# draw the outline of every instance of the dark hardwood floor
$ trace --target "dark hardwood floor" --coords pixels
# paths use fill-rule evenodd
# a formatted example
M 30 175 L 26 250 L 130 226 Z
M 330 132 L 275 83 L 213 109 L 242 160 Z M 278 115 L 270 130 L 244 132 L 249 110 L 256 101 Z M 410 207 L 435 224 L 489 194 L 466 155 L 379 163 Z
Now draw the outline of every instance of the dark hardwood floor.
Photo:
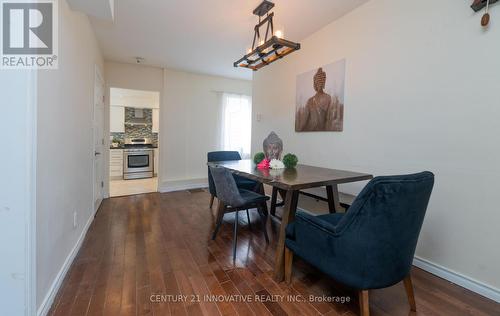
M 50 315 L 273 315 L 358 315 L 357 292 L 344 288 L 302 261 L 295 259 L 292 284 L 277 283 L 271 278 L 278 225 L 269 221 L 268 226 L 271 242 L 267 245 L 261 232 L 256 211 L 251 211 L 252 231 L 247 227 L 246 216 L 240 216 L 241 227 L 238 240 L 237 260 L 233 265 L 232 256 L 232 230 L 233 218 L 229 213 L 215 242 L 210 239 L 214 223 L 214 216 L 208 207 L 209 195 L 204 192 L 181 191 L 163 194 L 156 193 L 108 199 L 104 201 L 88 233 L 81 249 L 67 274 L 65 279 L 50 311 Z M 500 315 L 500 304 L 496 303 L 414 267 L 412 274 L 417 306 L 417 315 Z M 370 291 L 370 307 L 372 315 L 411 315 L 402 283 L 390 288 Z M 349 298 L 349 302 L 340 303 L 320 301 L 328 297 Z M 205 295 L 214 295 L 218 300 L 210 302 Z M 292 299 L 305 299 L 302 303 Z M 177 295 L 188 295 L 181 299 Z M 242 300 L 251 297 L 252 301 Z

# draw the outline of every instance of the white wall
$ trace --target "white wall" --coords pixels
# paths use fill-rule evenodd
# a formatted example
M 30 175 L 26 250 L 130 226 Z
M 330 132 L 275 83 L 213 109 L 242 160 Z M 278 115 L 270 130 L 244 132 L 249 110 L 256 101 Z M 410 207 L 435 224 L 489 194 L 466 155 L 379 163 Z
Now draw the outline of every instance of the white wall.
M 417 257 L 442 267 L 453 275 L 474 281 L 495 299 L 500 300 L 500 258 L 499 243 L 500 239 L 498 201 L 500 165 L 500 149 L 498 144 L 500 108 L 499 84 L 500 80 L 500 7 L 492 7 L 491 28 L 485 32 L 480 25 L 481 14 L 474 14 L 466 1 L 446 0 L 432 1 L 373 0 L 303 40 L 301 50 L 259 71 L 254 75 L 253 90 L 254 117 L 262 113 L 262 122 L 253 121 L 253 152 L 261 150 L 263 138 L 273 129 L 283 138 L 286 152 L 295 152 L 302 163 L 371 173 L 378 175 L 407 173 L 430 169 L 436 174 L 436 183 L 418 245 Z M 344 133 L 294 133 L 295 87 L 296 75 L 317 67 L 343 58 L 347 59 Z M 340 187 L 345 191 L 358 193 L 363 184 Z
M 38 84 L 38 123 L 37 199 L 37 305 L 40 311 L 50 307 L 50 302 L 64 271 L 65 263 L 70 260 L 86 231 L 87 226 L 93 218 L 93 160 L 92 119 L 95 64 L 102 70 L 103 62 L 96 40 L 88 19 L 85 15 L 71 11 L 65 1 L 59 1 L 59 69 L 39 71 Z M 73 211 L 77 212 L 78 227 L 73 228 Z
M 162 68 L 133 64 L 129 64 L 106 61 L 105 64 L 105 69 L 106 83 L 108 87 L 111 87 L 127 89 L 153 91 L 162 91 L 163 87 L 163 72 Z M 109 90 L 105 92 L 109 96 Z
M 168 191 L 206 184 L 207 173 L 206 156 L 208 151 L 220 150 L 219 132 L 221 103 L 220 102 L 220 91 L 250 95 L 252 92 L 251 81 L 231 79 L 220 77 L 164 69 L 164 90 L 162 107 L 160 111 L 160 168 L 162 182 L 160 186 L 160 191 Z
M 0 157 L 0 168 L 2 176 L 0 180 L 0 253 L 2 257 L 0 261 L 0 304 L 2 311 L 2 315 L 28 315 L 34 312 L 34 304 L 30 300 L 33 292 L 34 281 L 33 277 L 34 257 L 30 250 L 31 234 L 34 224 L 30 219 L 34 219 L 34 170 L 33 166 L 35 157 L 33 150 L 35 146 L 34 132 L 35 112 L 36 75 L 34 71 L 8 70 L 0 70 L 1 105 L 3 121 L 0 125 L 0 132 L 4 137 L 2 153 Z

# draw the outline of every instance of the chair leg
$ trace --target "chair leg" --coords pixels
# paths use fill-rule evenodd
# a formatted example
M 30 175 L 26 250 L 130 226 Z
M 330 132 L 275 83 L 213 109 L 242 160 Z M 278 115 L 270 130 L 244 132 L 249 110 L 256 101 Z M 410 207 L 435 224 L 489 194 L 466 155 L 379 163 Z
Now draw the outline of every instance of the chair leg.
M 257 187 L 258 191 L 256 192 L 259 193 L 263 195 L 266 195 L 263 183 L 259 183 L 259 185 Z M 264 213 L 267 217 L 268 211 L 267 203 L 263 203 L 263 207 L 262 209 Z
M 404 280 L 403 280 L 407 296 L 411 311 L 416 312 L 416 304 L 415 300 L 413 287 L 411 277 L 409 274 Z
M 215 240 L 217 234 L 222 222 L 225 210 L 225 205 L 219 200 L 218 204 L 218 208 L 216 216 L 216 226 L 213 233 L 212 238 L 212 240 Z
M 291 284 L 292 275 L 293 265 L 293 253 L 289 248 L 285 247 L 285 280 L 287 284 Z
M 237 210 L 236 209 L 235 216 L 234 230 L 233 243 L 233 261 L 235 261 L 236 257 L 237 240 L 238 222 L 238 215 L 239 211 Z
M 246 208 L 246 212 L 248 224 L 249 229 L 251 230 L 251 223 L 249 214 L 249 210 L 247 209 Z
M 267 244 L 269 244 L 269 239 L 268 237 L 266 224 L 267 222 L 267 218 L 266 214 L 261 206 L 260 205 L 257 209 L 260 216 L 262 228 L 264 233 L 265 239 Z
M 278 192 L 281 197 L 282 202 L 283 200 L 282 204 L 284 205 L 284 202 L 286 198 L 287 191 L 280 189 L 278 189 Z
M 214 198 L 216 196 L 212 195 L 211 196 L 209 206 L 210 210 L 213 206 Z
M 363 316 L 369 316 L 369 294 L 368 290 L 360 290 L 358 294 L 359 296 L 360 315 Z
M 278 189 L 275 187 L 273 187 L 272 190 L 271 205 L 270 210 L 270 214 L 274 216 L 275 216 L 276 209 L 276 205 L 277 199 Z
M 329 209 L 329 213 L 336 213 L 334 198 L 334 194 L 332 186 L 328 185 L 330 186 L 326 186 L 327 196 Z

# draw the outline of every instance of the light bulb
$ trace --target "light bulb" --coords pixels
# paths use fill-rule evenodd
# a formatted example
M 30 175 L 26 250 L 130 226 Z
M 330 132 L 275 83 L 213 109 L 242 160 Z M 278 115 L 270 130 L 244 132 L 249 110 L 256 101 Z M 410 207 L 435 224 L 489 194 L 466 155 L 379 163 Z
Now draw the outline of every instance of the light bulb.
M 283 32 L 281 30 L 277 30 L 275 33 L 275 36 L 278 38 L 283 38 Z
M 250 54 L 252 51 L 252 49 L 250 48 L 247 49 L 247 54 Z
M 259 42 L 259 46 L 263 45 L 264 44 L 264 40 L 260 40 Z

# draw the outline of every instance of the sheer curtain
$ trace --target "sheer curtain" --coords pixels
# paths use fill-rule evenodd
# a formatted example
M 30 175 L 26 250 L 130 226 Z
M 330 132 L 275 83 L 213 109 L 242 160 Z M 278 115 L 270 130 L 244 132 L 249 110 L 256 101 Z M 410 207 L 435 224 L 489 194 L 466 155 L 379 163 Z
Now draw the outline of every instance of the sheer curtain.
M 251 137 L 251 123 L 252 101 L 250 96 L 234 94 L 224 93 L 222 95 L 221 144 L 222 150 L 227 150 L 238 151 L 242 157 L 242 159 L 247 159 L 250 157 Z

